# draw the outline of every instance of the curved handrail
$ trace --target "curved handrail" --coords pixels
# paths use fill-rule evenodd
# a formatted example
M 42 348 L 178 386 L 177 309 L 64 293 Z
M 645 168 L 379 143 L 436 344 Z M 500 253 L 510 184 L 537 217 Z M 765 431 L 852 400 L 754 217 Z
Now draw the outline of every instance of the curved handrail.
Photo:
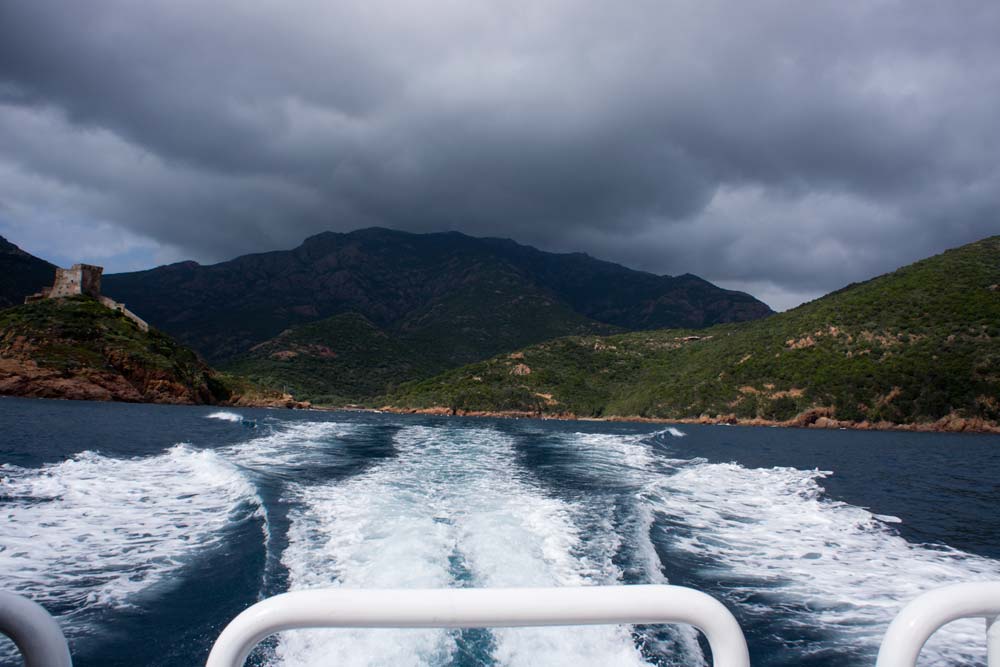
M 662 585 L 635 585 L 557 588 L 361 590 L 357 589 L 319 589 L 281 594 L 255 604 L 237 616 L 222 632 L 209 655 L 206 667 L 241 667 L 255 645 L 272 634 L 290 629 L 328 627 L 406 628 L 456 627 L 473 628 L 567 625 L 681 623 L 693 625 L 704 633 L 710 646 L 715 667 L 749 667 L 749 654 L 741 628 L 727 608 L 714 598 L 695 589 Z
M 932 590 L 923 594 L 912 601 L 897 615 L 888 628 L 879 651 L 876 667 L 913 667 L 924 644 L 936 631 L 949 622 L 963 618 L 986 618 L 987 627 L 987 647 L 989 658 L 988 667 L 1000 667 L 1000 598 L 1000 581 L 958 584 Z
M 49 613 L 38 604 L 19 595 L 0 591 L 0 632 L 10 638 L 21 652 L 26 667 L 71 667 L 72 663 L 67 643 L 60 627 Z

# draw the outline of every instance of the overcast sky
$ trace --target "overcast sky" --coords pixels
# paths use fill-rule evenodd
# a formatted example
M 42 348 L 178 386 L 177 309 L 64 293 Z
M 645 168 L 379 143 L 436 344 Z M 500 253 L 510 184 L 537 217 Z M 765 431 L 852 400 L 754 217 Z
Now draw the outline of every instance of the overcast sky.
M 694 273 L 726 287 L 747 290 L 779 310 L 953 246 L 1000 232 L 1000 4 L 994 0 L 785 2 L 464 0 L 266 1 L 0 1 L 0 234 L 35 254 L 62 264 L 88 260 L 118 272 L 184 259 L 215 262 L 249 252 L 294 247 L 313 232 L 373 226 L 508 237 L 548 250 L 582 252 L 657 273 Z

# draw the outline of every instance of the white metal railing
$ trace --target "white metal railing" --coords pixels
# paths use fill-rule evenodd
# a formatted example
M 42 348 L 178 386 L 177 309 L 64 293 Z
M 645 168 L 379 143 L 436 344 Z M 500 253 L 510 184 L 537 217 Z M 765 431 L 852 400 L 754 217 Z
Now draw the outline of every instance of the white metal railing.
M 986 622 L 986 631 L 988 667 L 1000 667 L 1000 582 L 982 582 L 958 584 L 933 590 L 923 594 L 908 604 L 891 623 L 884 637 L 878 656 L 876 667 L 913 667 L 924 644 L 936 631 L 949 622 L 963 618 L 984 618 Z
M 707 637 L 716 667 L 750 667 L 747 646 L 738 622 L 719 601 L 697 590 L 674 586 L 641 585 L 609 587 L 399 590 L 334 589 L 287 592 L 255 604 L 236 617 L 222 632 L 212 649 L 205 667 L 241 667 L 256 643 L 275 633 L 298 628 L 341 627 L 367 628 L 500 627 L 640 623 L 644 624 L 681 623 L 697 626 Z M 876 667 L 914 667 L 923 645 L 941 626 L 961 618 L 985 618 L 988 667 L 1000 667 L 1000 582 L 963 583 L 929 591 L 909 603 L 890 624 L 879 651 Z M 65 639 L 56 621 L 40 606 L 18 595 L 0 592 L 0 633 L 12 638 L 22 653 L 27 667 L 70 667 L 71 660 Z
M 388 590 L 336 589 L 307 590 L 282 594 L 253 605 L 238 616 L 225 628 L 212 649 L 205 667 L 242 667 L 253 647 L 263 639 L 278 632 L 299 628 L 337 627 L 392 628 L 473 628 L 568 625 L 684 623 L 695 626 L 705 634 L 711 649 L 715 667 L 749 667 L 749 656 L 746 642 L 739 624 L 726 607 L 713 597 L 691 588 L 662 585 L 637 585 L 563 588 Z
M 11 593 L 0 591 L 0 633 L 10 638 L 21 653 L 25 667 L 71 667 L 71 657 L 66 640 L 57 622 L 43 607 L 25 597 Z

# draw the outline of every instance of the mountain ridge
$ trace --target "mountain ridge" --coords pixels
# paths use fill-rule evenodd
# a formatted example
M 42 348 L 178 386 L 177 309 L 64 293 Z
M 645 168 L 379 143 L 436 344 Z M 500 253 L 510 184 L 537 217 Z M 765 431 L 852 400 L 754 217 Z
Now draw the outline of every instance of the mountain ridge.
M 105 275 L 104 291 L 215 362 L 230 360 L 289 328 L 342 313 L 356 312 L 383 329 L 424 344 L 430 341 L 442 351 L 436 354 L 453 365 L 487 357 L 497 352 L 558 335 L 660 326 L 663 322 L 693 326 L 765 316 L 772 310 L 748 294 L 722 289 L 692 277 L 657 276 L 579 254 L 551 254 L 507 239 L 482 239 L 455 232 L 420 234 L 371 227 L 346 233 L 325 232 L 311 236 L 296 248 L 246 255 L 208 266 L 185 262 L 139 272 Z M 545 308 L 553 313 L 541 328 L 532 319 Z M 497 309 L 507 311 L 510 321 L 495 322 Z

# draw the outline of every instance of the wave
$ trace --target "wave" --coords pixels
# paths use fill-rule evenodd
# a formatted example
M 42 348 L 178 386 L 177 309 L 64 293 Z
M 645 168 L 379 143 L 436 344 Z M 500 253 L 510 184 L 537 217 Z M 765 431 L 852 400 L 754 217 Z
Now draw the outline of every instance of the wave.
M 267 434 L 217 451 L 224 457 L 242 466 L 265 472 L 273 472 L 277 470 L 293 470 L 329 462 L 330 453 L 340 447 L 338 439 L 358 431 L 360 425 L 338 422 L 303 422 L 283 422 Z
M 154 584 L 168 582 L 192 555 L 222 542 L 227 527 L 256 515 L 260 508 L 254 488 L 236 468 L 214 452 L 178 445 L 159 455 L 145 458 L 115 459 L 88 450 L 60 463 L 34 468 L 0 465 L 0 483 L 4 496 L 4 523 L 0 539 L 0 588 L 26 595 L 57 614 L 70 635 L 78 630 L 78 616 L 100 608 L 128 608 L 136 595 Z
M 495 431 L 480 429 L 408 427 L 396 435 L 397 456 L 343 483 L 296 488 L 293 495 L 298 507 L 290 513 L 289 545 L 283 556 L 293 589 L 336 586 L 353 587 L 535 586 L 599 584 L 618 581 L 622 572 L 611 562 L 618 536 L 605 529 L 604 539 L 586 541 L 574 519 L 582 508 L 547 495 L 520 469 L 511 439 Z M 274 652 L 277 663 L 292 666 L 325 664 L 328 656 L 337 654 L 345 665 L 448 664 L 469 644 L 459 632 L 446 630 L 335 630 L 285 632 Z M 479 646 L 479 660 L 510 665 L 645 665 L 628 629 L 617 627 L 588 628 L 496 629 Z
M 686 437 L 688 434 L 675 427 L 671 426 L 651 434 L 652 436 L 661 435 L 670 435 L 674 437 L 681 438 Z
M 217 411 L 206 416 L 206 418 L 232 422 L 241 422 L 244 420 L 243 416 L 237 413 L 229 411 Z

